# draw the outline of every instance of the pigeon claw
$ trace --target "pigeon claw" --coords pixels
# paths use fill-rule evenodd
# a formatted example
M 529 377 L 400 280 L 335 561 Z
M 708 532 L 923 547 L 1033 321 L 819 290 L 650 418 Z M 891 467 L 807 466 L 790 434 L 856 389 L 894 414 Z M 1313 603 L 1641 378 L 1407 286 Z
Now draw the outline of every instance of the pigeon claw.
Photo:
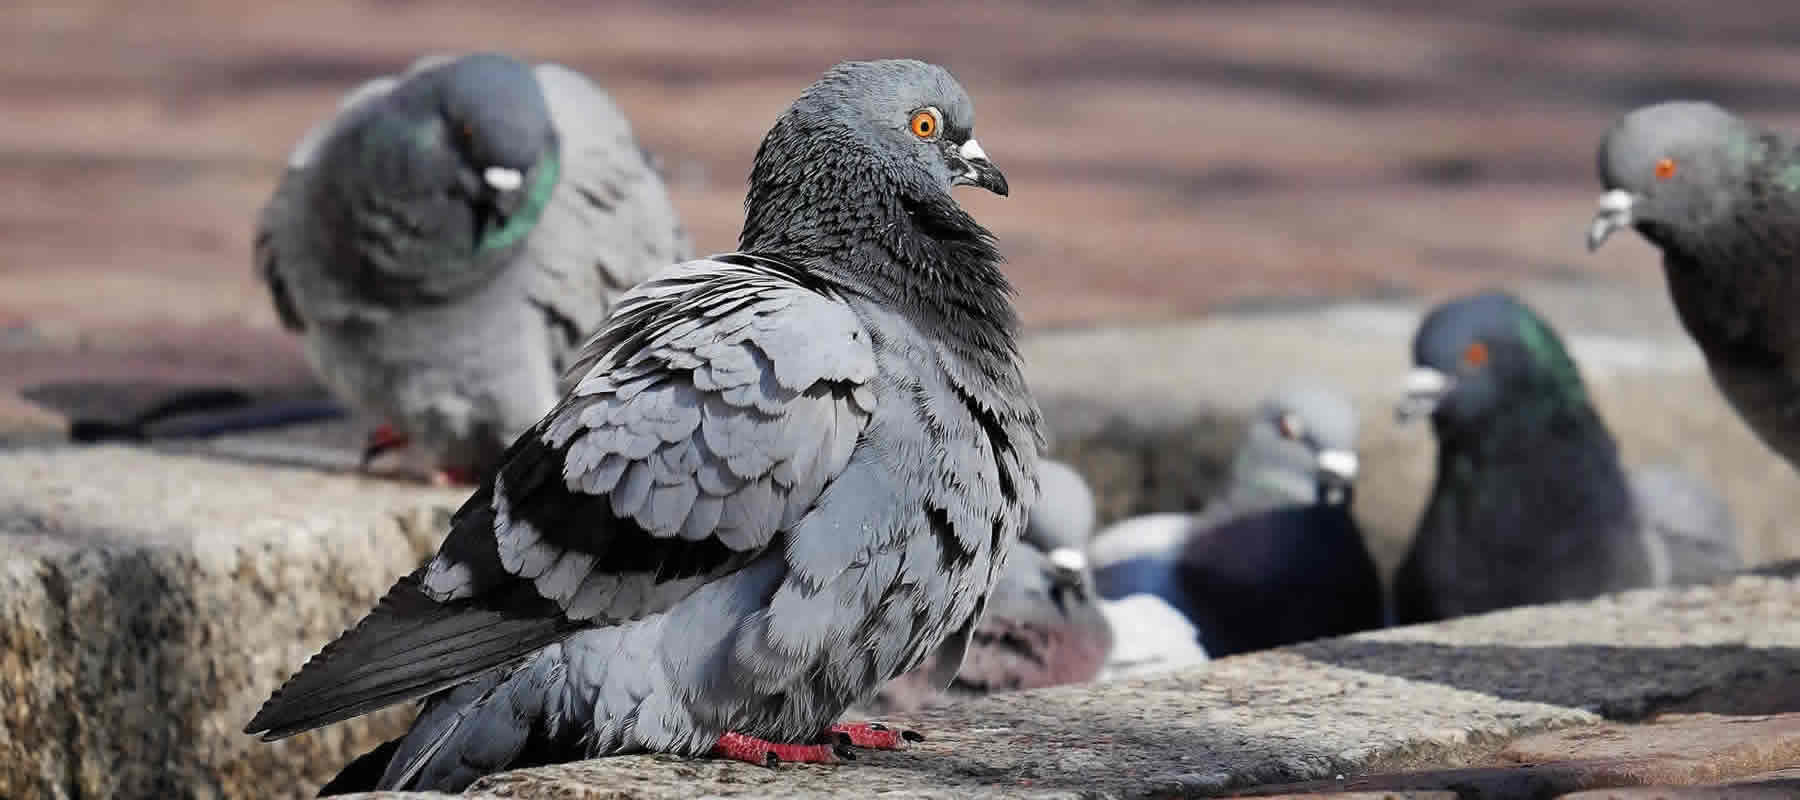
M 836 724 L 829 731 L 855 747 L 870 749 L 893 750 L 905 749 L 908 744 L 924 741 L 924 735 L 909 729 L 899 729 L 875 722 Z
M 405 447 L 409 444 L 409 437 L 384 422 L 369 434 L 360 459 L 360 467 L 366 470 L 375 458 L 389 451 Z
M 717 757 L 773 768 L 784 762 L 797 763 L 834 764 L 856 758 L 841 742 L 822 744 L 777 743 L 729 731 L 721 736 L 712 753 Z

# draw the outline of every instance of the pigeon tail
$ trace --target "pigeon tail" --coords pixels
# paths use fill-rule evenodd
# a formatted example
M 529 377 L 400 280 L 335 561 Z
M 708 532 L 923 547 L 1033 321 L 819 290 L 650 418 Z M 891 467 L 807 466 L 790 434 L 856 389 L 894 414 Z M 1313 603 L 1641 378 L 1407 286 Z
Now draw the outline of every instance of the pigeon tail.
M 580 625 L 536 606 L 545 602 L 531 594 L 536 603 L 522 602 L 529 593 L 529 583 L 520 583 L 510 602 L 458 602 L 443 604 L 431 599 L 421 588 L 422 569 L 400 580 L 361 623 L 324 648 L 268 700 L 244 730 L 270 742 L 448 688 L 552 644 L 575 630 Z

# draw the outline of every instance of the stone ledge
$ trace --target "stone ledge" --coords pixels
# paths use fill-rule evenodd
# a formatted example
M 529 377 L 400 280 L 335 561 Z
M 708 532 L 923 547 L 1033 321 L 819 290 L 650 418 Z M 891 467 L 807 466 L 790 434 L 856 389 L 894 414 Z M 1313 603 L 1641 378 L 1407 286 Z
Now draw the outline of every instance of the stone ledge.
M 1013 694 L 892 720 L 921 730 L 930 738 L 906 753 L 864 753 L 856 764 L 839 767 L 786 766 L 773 770 L 741 764 L 657 756 L 616 757 L 493 775 L 471 787 L 470 797 L 684 800 L 694 797 L 809 797 L 886 795 L 900 797 L 1149 797 L 1204 796 L 1308 780 L 1294 791 L 1361 790 L 1357 776 L 1399 770 L 1481 767 L 1535 753 L 1553 739 L 1519 738 L 1574 728 L 1603 732 L 1603 713 L 1633 720 L 1708 693 L 1724 698 L 1747 686 L 1800 680 L 1800 627 L 1790 623 L 1800 604 L 1800 583 L 1784 577 L 1746 576 L 1716 586 L 1634 592 L 1589 602 L 1517 610 L 1219 660 L 1207 666 L 1159 678 Z M 1593 780 L 1623 783 L 1684 777 L 1716 780 L 1768 769 L 1767 759 L 1739 758 L 1672 771 L 1611 772 Z M 1453 787 L 1395 784 L 1393 791 L 1430 792 Z M 1786 732 L 1772 759 L 1796 744 Z M 425 795 L 384 793 L 362 797 L 412 798 Z
M 296 786 L 319 784 L 350 758 L 406 724 L 404 709 L 267 746 L 239 732 L 245 721 L 289 672 L 367 609 L 396 576 L 410 570 L 436 546 L 443 510 L 462 498 L 455 493 L 292 470 L 256 469 L 214 460 L 111 448 L 0 450 L 0 698 L 0 797 L 188 797 L 297 795 Z

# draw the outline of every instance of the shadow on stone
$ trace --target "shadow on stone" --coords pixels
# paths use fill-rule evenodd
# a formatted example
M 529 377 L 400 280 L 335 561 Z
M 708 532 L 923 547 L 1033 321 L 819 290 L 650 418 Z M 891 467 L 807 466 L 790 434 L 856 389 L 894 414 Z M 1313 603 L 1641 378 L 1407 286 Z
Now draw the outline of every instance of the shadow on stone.
M 1665 712 L 1760 715 L 1800 711 L 1800 649 L 1728 645 L 1677 647 L 1637 647 L 1587 644 L 1524 646 L 1376 640 L 1357 638 L 1300 645 L 1294 650 L 1310 659 L 1335 666 L 1454 687 L 1514 701 L 1535 702 L 1586 710 L 1616 721 L 1637 721 Z

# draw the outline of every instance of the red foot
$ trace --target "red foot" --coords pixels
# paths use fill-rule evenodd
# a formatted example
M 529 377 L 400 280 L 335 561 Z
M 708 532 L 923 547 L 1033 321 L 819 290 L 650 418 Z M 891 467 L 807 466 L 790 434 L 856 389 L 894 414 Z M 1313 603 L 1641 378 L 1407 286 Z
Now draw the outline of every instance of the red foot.
M 409 444 L 409 437 L 405 434 L 398 431 L 388 424 L 384 423 L 371 432 L 367 438 L 361 457 L 361 465 L 365 468 L 378 456 L 390 450 L 402 448 Z
M 849 752 L 831 744 L 789 744 L 775 743 L 733 732 L 728 732 L 721 736 L 714 749 L 714 754 L 719 757 L 746 762 L 763 766 L 773 767 L 783 762 L 833 764 L 855 758 Z
M 880 723 L 865 722 L 833 725 L 829 732 L 843 739 L 847 738 L 849 744 L 855 747 L 870 749 L 895 750 L 904 749 L 910 742 L 923 742 L 924 736 L 912 730 L 893 728 Z

